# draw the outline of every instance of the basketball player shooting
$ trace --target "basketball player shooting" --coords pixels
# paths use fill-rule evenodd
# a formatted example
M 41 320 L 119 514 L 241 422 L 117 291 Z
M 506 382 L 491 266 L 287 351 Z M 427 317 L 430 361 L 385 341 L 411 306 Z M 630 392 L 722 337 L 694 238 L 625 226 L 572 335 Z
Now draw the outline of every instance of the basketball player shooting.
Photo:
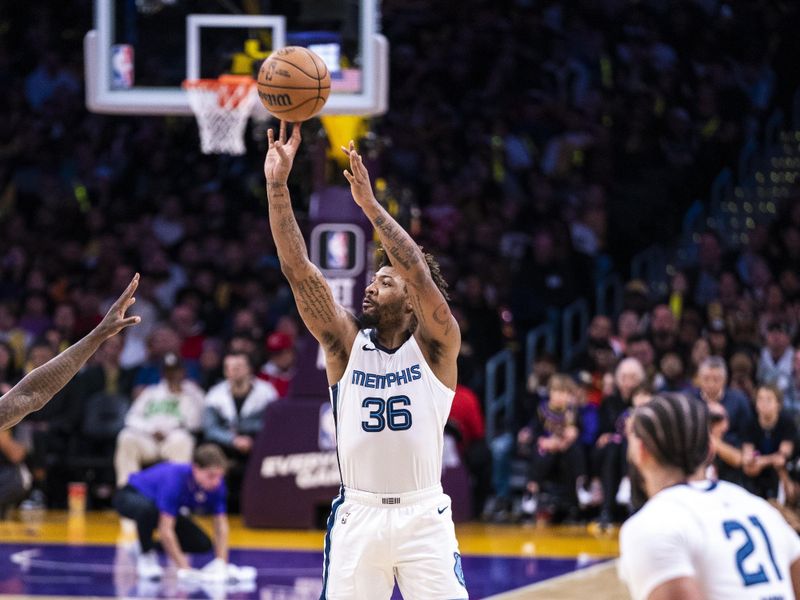
M 126 311 L 135 301 L 133 294 L 138 286 L 139 274 L 137 273 L 119 298 L 114 302 L 101 322 L 83 338 L 49 361 L 30 372 L 0 399 L 0 430 L 12 427 L 27 415 L 42 408 L 57 392 L 61 390 L 85 363 L 108 338 L 112 337 L 124 329 L 141 321 L 139 316 L 126 317 Z
M 300 126 L 296 124 L 287 142 L 285 122 L 281 122 L 278 140 L 268 131 L 269 147 L 265 162 L 270 225 L 283 273 L 289 281 L 302 319 L 323 349 L 337 436 L 337 450 L 343 486 L 333 503 L 325 539 L 322 599 L 378 600 L 391 598 L 395 577 L 405 600 L 437 598 L 468 599 L 448 496 L 442 492 L 441 477 L 444 428 L 456 386 L 460 331 L 447 303 L 446 285 L 432 256 L 425 254 L 375 199 L 367 170 L 352 141 L 344 151 L 350 159 L 350 170 L 345 172 L 354 200 L 375 227 L 385 252 L 379 254 L 380 267 L 366 290 L 359 319 L 335 302 L 329 285 L 308 256 L 305 242 L 292 212 L 287 181 L 301 139 Z

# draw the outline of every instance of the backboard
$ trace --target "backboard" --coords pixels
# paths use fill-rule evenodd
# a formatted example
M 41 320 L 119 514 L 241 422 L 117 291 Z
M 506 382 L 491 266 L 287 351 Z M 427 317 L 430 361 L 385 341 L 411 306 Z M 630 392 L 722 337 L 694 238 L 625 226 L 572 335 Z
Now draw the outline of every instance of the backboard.
M 84 42 L 87 107 L 93 112 L 118 114 L 193 115 L 183 84 L 184 79 L 215 78 L 222 74 L 255 75 L 264 59 L 273 51 L 287 45 L 305 46 L 317 52 L 327 63 L 332 75 L 331 95 L 321 114 L 376 115 L 388 109 L 388 42 L 377 30 L 379 0 L 94 0 L 94 29 L 86 34 Z M 256 118 L 267 118 L 266 110 L 257 102 Z

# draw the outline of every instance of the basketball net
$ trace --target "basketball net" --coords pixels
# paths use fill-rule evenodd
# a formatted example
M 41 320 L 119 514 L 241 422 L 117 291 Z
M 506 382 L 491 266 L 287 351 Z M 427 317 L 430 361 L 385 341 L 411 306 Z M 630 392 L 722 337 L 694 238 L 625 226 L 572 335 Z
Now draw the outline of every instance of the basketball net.
M 258 100 L 254 79 L 246 76 L 223 75 L 216 79 L 185 80 L 182 87 L 188 92 L 189 103 L 197 119 L 198 123 L 202 152 L 206 154 L 225 154 L 240 155 L 245 153 L 244 135 L 248 119 Z

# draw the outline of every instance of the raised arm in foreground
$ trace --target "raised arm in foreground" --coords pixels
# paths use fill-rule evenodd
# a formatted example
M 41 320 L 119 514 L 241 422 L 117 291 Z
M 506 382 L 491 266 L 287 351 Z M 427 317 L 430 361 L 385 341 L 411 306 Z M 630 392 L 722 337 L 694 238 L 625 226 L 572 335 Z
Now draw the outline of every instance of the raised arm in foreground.
M 354 144 L 351 140 L 349 148 L 341 148 L 349 156 L 351 171 L 343 171 L 351 187 L 351 192 L 355 201 L 376 229 L 383 247 L 388 254 L 393 268 L 402 275 L 408 287 L 408 293 L 417 321 L 417 329 L 414 334 L 436 374 L 449 387 L 455 389 L 457 375 L 455 366 L 461 340 L 459 327 L 443 294 L 433 280 L 429 266 L 421 249 L 411 237 L 379 203 L 373 193 L 368 172 L 360 155 L 356 152 Z
M 105 340 L 115 335 L 125 328 L 140 322 L 140 316 L 125 317 L 126 310 L 136 301 L 133 295 L 138 285 L 140 275 L 136 274 L 126 289 L 110 308 L 104 318 L 89 334 L 49 361 L 29 373 L 0 399 L 0 429 L 6 429 L 16 424 L 28 414 L 42 408 L 57 392 L 61 390 L 95 352 Z
M 339 380 L 346 367 L 350 349 L 357 332 L 357 325 L 354 317 L 334 300 L 330 287 L 317 267 L 309 259 L 305 242 L 293 212 L 287 182 L 293 161 L 301 141 L 300 124 L 294 124 L 290 140 L 286 141 L 286 123 L 281 121 L 279 138 L 276 142 L 272 129 L 268 131 L 269 147 L 265 162 L 270 227 L 275 243 L 282 271 L 290 284 L 300 315 L 308 329 L 320 343 L 326 355 L 326 366 L 329 383 L 333 384 Z

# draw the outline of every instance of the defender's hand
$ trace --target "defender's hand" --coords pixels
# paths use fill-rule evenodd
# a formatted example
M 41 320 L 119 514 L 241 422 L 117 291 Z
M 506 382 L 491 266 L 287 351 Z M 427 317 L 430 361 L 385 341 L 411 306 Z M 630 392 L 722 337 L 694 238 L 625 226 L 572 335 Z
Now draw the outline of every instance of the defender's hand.
M 286 183 L 301 141 L 301 124 L 296 122 L 293 126 L 292 134 L 287 143 L 286 134 L 286 122 L 281 120 L 278 140 L 274 140 L 274 134 L 271 128 L 267 131 L 269 144 L 264 166 L 265 177 L 268 183 Z
M 357 205 L 363 208 L 376 201 L 371 185 L 368 172 L 363 163 L 362 157 L 356 151 L 354 143 L 351 139 L 349 144 L 349 148 L 341 147 L 342 151 L 349 157 L 351 170 L 344 170 L 344 175 L 350 184 L 353 197 Z
M 138 286 L 139 276 L 137 272 L 121 296 L 114 302 L 105 316 L 97 326 L 96 331 L 103 336 L 104 339 L 109 338 L 115 335 L 125 328 L 137 324 L 141 321 L 141 317 L 137 316 L 125 317 L 126 310 L 135 302 L 134 294 Z

